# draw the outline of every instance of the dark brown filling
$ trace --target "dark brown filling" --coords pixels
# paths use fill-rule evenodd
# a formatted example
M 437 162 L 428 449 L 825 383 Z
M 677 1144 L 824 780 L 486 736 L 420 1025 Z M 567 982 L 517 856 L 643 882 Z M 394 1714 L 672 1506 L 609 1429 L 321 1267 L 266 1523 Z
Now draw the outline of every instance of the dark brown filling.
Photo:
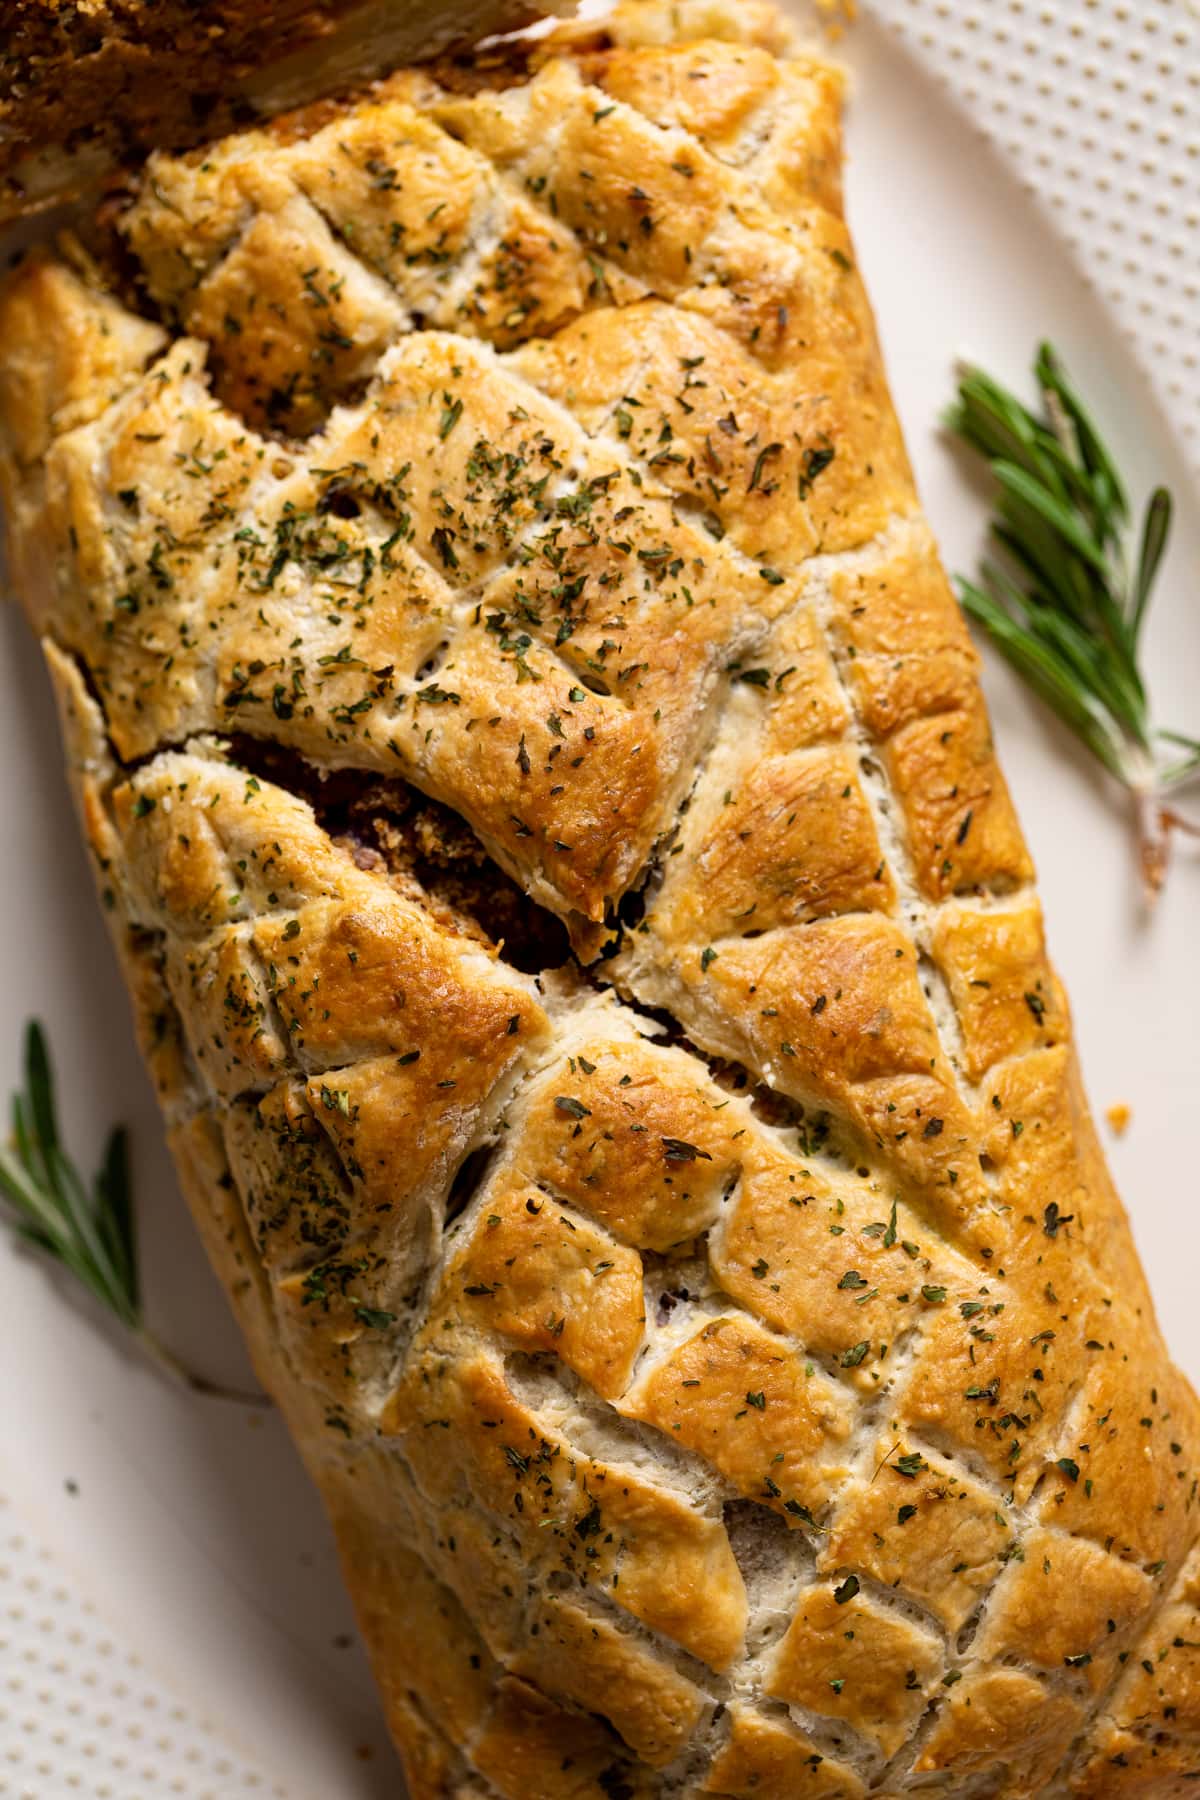
M 420 793 L 405 781 L 354 770 L 322 770 L 293 753 L 263 740 L 237 737 L 230 746 L 236 763 L 307 801 L 328 836 L 363 870 L 376 871 L 451 929 L 502 950 L 505 960 L 526 974 L 562 967 L 572 956 L 564 922 L 532 901 L 491 859 L 469 826 L 454 811 Z

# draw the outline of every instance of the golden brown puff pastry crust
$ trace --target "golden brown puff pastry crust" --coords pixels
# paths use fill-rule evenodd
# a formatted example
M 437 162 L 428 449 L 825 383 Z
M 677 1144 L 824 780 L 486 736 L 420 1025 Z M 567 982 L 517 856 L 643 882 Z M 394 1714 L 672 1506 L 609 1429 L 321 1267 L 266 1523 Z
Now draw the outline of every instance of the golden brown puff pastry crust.
M 155 317 L 142 320 L 88 270 L 44 256 L 26 262 L 3 297 L 0 414 L 14 562 L 60 693 L 80 803 L 188 1196 L 255 1355 L 325 1496 L 413 1794 L 536 1797 L 1185 1796 L 1200 1774 L 1197 1400 L 1170 1364 L 1089 1122 L 1021 835 L 992 748 L 974 654 L 916 501 L 839 202 L 839 79 L 788 44 L 768 9 L 631 0 L 602 27 L 578 27 L 505 64 L 395 75 L 351 107 L 320 109 L 180 159 L 157 156 L 120 225 Z

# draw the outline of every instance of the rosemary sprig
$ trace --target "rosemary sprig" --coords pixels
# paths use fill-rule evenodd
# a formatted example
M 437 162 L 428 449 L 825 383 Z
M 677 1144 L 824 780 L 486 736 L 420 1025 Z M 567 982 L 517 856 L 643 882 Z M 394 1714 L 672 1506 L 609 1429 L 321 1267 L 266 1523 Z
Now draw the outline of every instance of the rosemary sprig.
M 129 1333 L 142 1352 L 171 1378 L 192 1392 L 262 1405 L 265 1397 L 226 1388 L 192 1371 L 147 1327 L 142 1305 L 126 1131 L 119 1127 L 110 1134 L 103 1160 L 89 1188 L 63 1149 L 59 1133 L 54 1078 L 43 1030 L 35 1020 L 26 1027 L 23 1089 L 12 1096 L 12 1143 L 0 1146 L 0 1193 L 7 1200 L 12 1226 L 19 1237 L 62 1265 Z
M 957 399 L 946 414 L 945 424 L 987 458 L 998 487 L 991 532 L 1005 556 L 983 562 L 979 583 L 958 578 L 964 607 L 988 632 L 1003 655 L 1133 797 L 1140 867 L 1148 894 L 1156 895 L 1165 880 L 1171 829 L 1200 830 L 1168 804 L 1169 795 L 1200 772 L 1200 739 L 1154 726 L 1138 659 L 1149 601 L 1170 533 L 1173 501 L 1166 487 L 1157 487 L 1146 506 L 1135 562 L 1129 562 L 1130 504 L 1116 465 L 1053 348 L 1043 343 L 1033 364 L 1044 407 L 1040 418 L 985 372 L 969 365 L 960 372 Z

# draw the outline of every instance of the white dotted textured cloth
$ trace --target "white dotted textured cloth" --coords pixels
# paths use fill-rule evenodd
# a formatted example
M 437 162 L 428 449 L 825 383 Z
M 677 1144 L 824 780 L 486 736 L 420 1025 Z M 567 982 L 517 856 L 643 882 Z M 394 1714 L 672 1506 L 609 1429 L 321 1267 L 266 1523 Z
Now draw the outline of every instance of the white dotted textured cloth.
M 1184 447 L 1193 472 L 1200 472 L 1200 3 L 1196 0 L 865 0 L 861 11 L 878 19 L 914 50 L 1015 168 L 1029 196 L 1046 209 L 1088 281 L 1107 303 Z
M 1194 0 L 860 0 L 861 9 L 943 82 L 950 98 L 999 149 L 1107 306 L 1195 471 L 1200 469 L 1200 15 Z M 220 1729 L 175 1695 L 97 1615 L 84 1592 L 86 1582 L 0 1494 L 0 1800 L 302 1800 L 268 1771 L 269 1745 L 259 1768 L 224 1741 Z M 378 1792 L 398 1793 L 391 1774 L 380 1769 Z M 839 51 L 854 64 L 853 27 Z
M 0 1496 L 0 1800 L 190 1800 L 282 1800 L 286 1789 L 256 1770 L 222 1742 L 215 1729 L 162 1686 L 129 1645 L 117 1641 L 53 1553 Z

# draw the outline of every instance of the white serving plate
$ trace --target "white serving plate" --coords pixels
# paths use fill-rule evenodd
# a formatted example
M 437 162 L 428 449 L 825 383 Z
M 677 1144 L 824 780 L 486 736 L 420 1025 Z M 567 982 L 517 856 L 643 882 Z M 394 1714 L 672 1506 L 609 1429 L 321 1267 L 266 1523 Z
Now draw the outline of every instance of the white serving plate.
M 400 1789 L 319 1508 L 275 1418 L 174 1393 L 5 1239 L 0 1254 L 0 1800 L 287 1797 L 291 1800 L 398 1800 Z M 1164 479 L 1180 501 L 1173 545 L 1152 616 L 1147 662 L 1161 718 L 1194 731 L 1200 726 L 1200 543 L 1186 435 L 1200 408 L 1194 361 L 1196 310 L 1168 288 L 1157 311 L 1129 298 L 1148 269 L 1139 264 L 1124 283 L 1070 203 L 1113 158 L 1112 130 L 1092 150 L 1058 126 L 1055 170 L 1037 183 L 1037 135 L 1021 125 L 1011 69 L 988 52 L 998 43 L 1028 67 L 1053 72 L 1059 40 L 1097 58 L 1098 76 L 1146 64 L 1130 51 L 1148 27 L 1117 0 L 1040 9 L 1021 0 L 988 7 L 989 25 L 940 0 L 878 0 L 838 47 L 855 75 L 849 125 L 849 210 L 924 500 L 952 569 L 974 566 L 985 524 L 984 490 L 936 429 L 959 350 L 1018 381 L 1040 336 L 1054 339 L 1110 432 L 1137 496 Z M 1167 891 L 1152 921 L 1140 904 L 1123 805 L 1001 665 L 989 658 L 987 683 L 1003 759 L 1038 864 L 1053 953 L 1070 989 L 1093 1106 L 1129 1103 L 1133 1124 L 1120 1142 L 1102 1128 L 1175 1357 L 1200 1380 L 1200 1219 L 1189 1139 L 1200 1083 L 1200 856 L 1181 841 Z M 182 1208 L 69 808 L 46 680 L 16 609 L 0 609 L 0 982 L 7 1001 L 0 1036 L 0 1092 L 12 1086 L 23 1019 L 36 1013 L 50 1028 L 71 1143 L 91 1160 L 112 1120 L 132 1126 L 147 1288 L 154 1321 L 179 1352 L 216 1378 L 248 1384 L 247 1362 Z M 1175 105 L 1161 83 L 1200 86 L 1200 32 L 1182 0 L 1161 5 L 1160 86 L 1143 84 L 1132 141 L 1161 145 Z M 1140 175 L 1147 218 L 1183 219 L 1200 186 L 1184 116 L 1179 155 Z M 1011 137 L 1020 171 L 976 129 L 981 120 L 1001 143 Z M 1153 364 L 1161 410 L 1137 364 Z

